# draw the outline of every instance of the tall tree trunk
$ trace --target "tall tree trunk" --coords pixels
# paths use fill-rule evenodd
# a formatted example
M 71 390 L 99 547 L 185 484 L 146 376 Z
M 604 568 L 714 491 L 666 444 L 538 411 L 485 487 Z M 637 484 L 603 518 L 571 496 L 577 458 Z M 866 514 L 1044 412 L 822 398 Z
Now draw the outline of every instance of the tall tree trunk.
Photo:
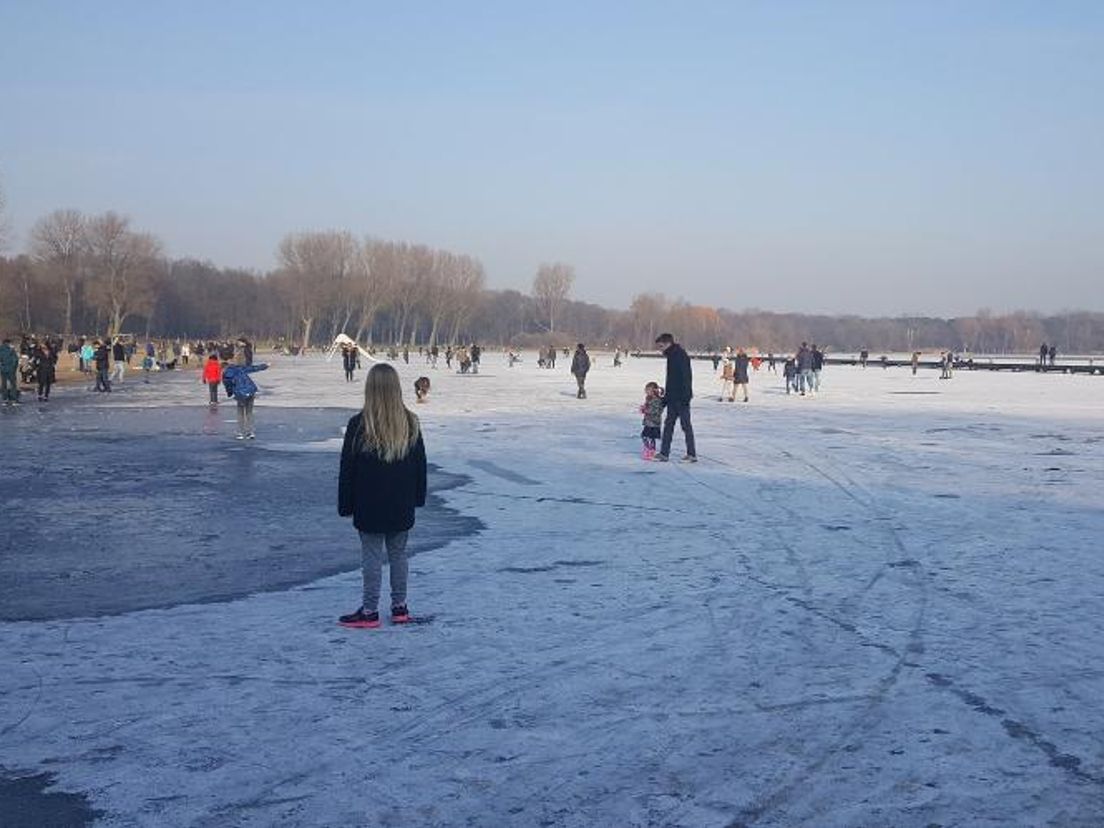
M 66 339 L 72 336 L 72 288 L 68 281 L 65 283 L 65 295 L 66 299 L 65 314 L 64 332 Z
M 303 337 L 301 346 L 300 355 L 304 354 L 309 344 L 312 325 L 314 321 L 312 317 L 302 319 L 303 325 Z
M 120 303 L 116 301 L 113 304 L 108 333 L 108 337 L 112 338 L 119 333 L 126 315 Z
M 33 329 L 31 313 L 30 288 L 30 281 L 28 273 L 25 271 L 23 275 L 24 311 L 23 315 L 25 324 L 24 329 L 29 332 Z

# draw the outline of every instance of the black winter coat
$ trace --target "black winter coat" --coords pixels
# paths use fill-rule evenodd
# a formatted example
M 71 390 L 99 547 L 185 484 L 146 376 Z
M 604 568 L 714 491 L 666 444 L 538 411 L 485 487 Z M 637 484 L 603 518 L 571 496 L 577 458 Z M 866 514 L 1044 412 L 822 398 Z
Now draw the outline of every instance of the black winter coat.
M 415 445 L 403 459 L 390 463 L 383 462 L 375 455 L 358 450 L 358 436 L 362 429 L 363 415 L 359 413 L 349 420 L 346 430 L 340 464 L 338 500 L 338 513 L 342 516 L 352 516 L 354 525 L 359 531 L 369 533 L 389 533 L 409 530 L 415 523 L 415 508 L 424 506 L 426 501 L 427 479 L 426 457 L 424 443 L 420 434 Z
M 734 360 L 734 382 L 738 384 L 747 384 L 749 381 L 748 372 L 748 368 L 750 360 L 746 354 L 738 354 Z
M 585 377 L 590 369 L 591 365 L 589 356 L 585 350 L 577 349 L 574 354 L 571 367 L 571 373 L 576 376 L 581 376 Z
M 690 359 L 686 351 L 679 344 L 674 343 L 666 351 L 667 365 L 664 395 L 665 401 L 682 403 L 689 402 L 692 398 L 692 375 Z

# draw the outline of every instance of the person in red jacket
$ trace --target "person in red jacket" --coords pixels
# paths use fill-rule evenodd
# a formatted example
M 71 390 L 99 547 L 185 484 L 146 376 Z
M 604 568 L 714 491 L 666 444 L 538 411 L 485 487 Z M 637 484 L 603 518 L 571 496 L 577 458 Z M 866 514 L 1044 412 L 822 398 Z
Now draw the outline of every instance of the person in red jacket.
M 201 381 L 208 385 L 210 393 L 210 405 L 215 406 L 218 402 L 218 388 L 222 378 L 222 368 L 217 355 L 212 352 L 204 365 L 202 372 Z

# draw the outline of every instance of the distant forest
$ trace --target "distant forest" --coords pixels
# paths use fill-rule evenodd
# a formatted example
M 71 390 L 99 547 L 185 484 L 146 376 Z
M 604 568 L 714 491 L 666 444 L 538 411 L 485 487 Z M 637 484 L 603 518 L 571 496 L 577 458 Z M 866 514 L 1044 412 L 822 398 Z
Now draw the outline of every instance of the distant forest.
M 614 310 L 574 299 L 575 275 L 569 264 L 543 264 L 534 276 L 531 293 L 486 288 L 483 265 L 474 257 L 417 244 L 359 237 L 345 231 L 290 233 L 278 244 L 278 268 L 260 274 L 187 258 L 167 259 L 156 236 L 134 230 L 128 219 L 112 212 L 89 217 L 73 210 L 58 210 L 37 221 L 22 255 L 0 256 L 0 329 L 8 336 L 22 333 L 92 335 L 123 333 L 155 337 L 218 339 L 244 335 L 256 340 L 319 347 L 343 332 L 365 343 L 419 345 L 477 341 L 486 345 L 568 345 L 580 340 L 595 346 L 650 348 L 657 333 L 669 331 L 691 349 L 713 349 L 731 345 L 777 352 L 791 351 L 802 341 L 815 342 L 833 352 L 948 349 L 976 353 L 1034 353 L 1044 341 L 1064 353 L 1104 353 L 1104 313 L 1074 312 L 1046 316 L 1026 311 L 999 315 L 982 309 L 972 316 L 949 319 L 922 317 L 867 318 L 727 309 L 693 304 L 651 292 L 635 296 L 628 310 Z

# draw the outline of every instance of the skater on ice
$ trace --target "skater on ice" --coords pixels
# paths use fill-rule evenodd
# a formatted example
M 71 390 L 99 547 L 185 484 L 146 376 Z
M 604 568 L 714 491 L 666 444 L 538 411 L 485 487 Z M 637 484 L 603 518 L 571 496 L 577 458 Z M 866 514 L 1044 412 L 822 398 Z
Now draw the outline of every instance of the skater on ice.
M 37 384 L 37 396 L 39 401 L 49 401 L 51 387 L 56 380 L 56 372 L 57 354 L 49 341 L 45 341 L 36 346 L 33 358 L 35 367 L 34 371 Z
M 357 366 L 358 358 L 358 353 L 356 347 L 348 344 L 344 344 L 341 349 L 343 368 L 346 382 L 352 382 L 354 379 L 354 372 Z
M 0 346 L 0 393 L 3 397 L 3 401 L 8 405 L 15 405 L 19 403 L 19 397 L 20 393 L 17 376 L 17 371 L 19 363 L 19 356 L 10 339 L 5 338 Z
M 748 375 L 749 358 L 744 349 L 739 348 L 733 361 L 734 381 L 734 385 L 732 394 L 730 401 L 735 399 L 736 392 L 742 392 L 742 402 L 749 402 L 748 392 L 749 374 Z
M 415 509 L 425 505 L 427 486 L 426 454 L 418 417 L 403 405 L 400 378 L 390 365 L 378 364 L 370 369 L 366 378 L 364 408 L 347 422 L 340 462 L 338 501 L 338 515 L 352 518 L 361 540 L 363 588 L 361 607 L 338 619 L 342 626 L 353 628 L 376 628 L 380 626 L 379 604 L 384 559 L 389 561 L 391 612 L 392 623 L 401 624 L 410 621 L 407 599 L 408 564 L 406 550 L 409 531 L 415 524 Z
M 722 387 L 719 399 L 722 402 L 726 400 L 732 402 L 735 398 L 735 370 L 730 355 L 726 353 L 721 369 L 721 377 Z
M 786 390 L 786 394 L 788 395 L 797 390 L 797 375 L 796 362 L 795 358 L 791 356 L 786 358 L 783 367 L 783 374 Z
M 587 395 L 585 388 L 586 377 L 591 367 L 591 361 L 583 343 L 578 343 L 572 361 L 570 372 L 575 376 L 577 383 L 577 399 L 586 399 Z
M 211 352 L 201 372 L 201 382 L 206 383 L 209 390 L 209 405 L 214 406 L 218 404 L 218 388 L 222 380 L 222 367 L 215 352 Z
M 812 395 L 813 389 L 813 353 L 806 342 L 802 342 L 800 347 L 795 357 L 797 372 L 797 383 L 799 392 L 801 396 L 805 396 L 807 392 Z
M 692 370 L 689 356 L 683 347 L 676 343 L 672 334 L 663 332 L 655 341 L 662 353 L 666 356 L 667 364 L 664 400 L 667 413 L 664 423 L 660 451 L 653 457 L 658 462 L 668 462 L 676 420 L 682 428 L 686 445 L 686 453 L 682 459 L 686 462 L 697 462 L 696 450 L 690 410 L 692 396 Z
M 268 369 L 266 363 L 258 363 L 253 365 L 237 364 L 227 367 L 223 373 L 223 382 L 227 395 L 233 397 L 237 403 L 238 440 L 255 439 L 254 422 L 254 403 L 258 389 L 250 374 Z
M 654 459 L 656 452 L 656 440 L 661 437 L 660 429 L 664 404 L 663 391 L 656 382 L 648 382 L 645 387 L 645 398 L 639 410 L 643 416 L 641 437 L 643 444 L 642 459 L 649 461 Z

